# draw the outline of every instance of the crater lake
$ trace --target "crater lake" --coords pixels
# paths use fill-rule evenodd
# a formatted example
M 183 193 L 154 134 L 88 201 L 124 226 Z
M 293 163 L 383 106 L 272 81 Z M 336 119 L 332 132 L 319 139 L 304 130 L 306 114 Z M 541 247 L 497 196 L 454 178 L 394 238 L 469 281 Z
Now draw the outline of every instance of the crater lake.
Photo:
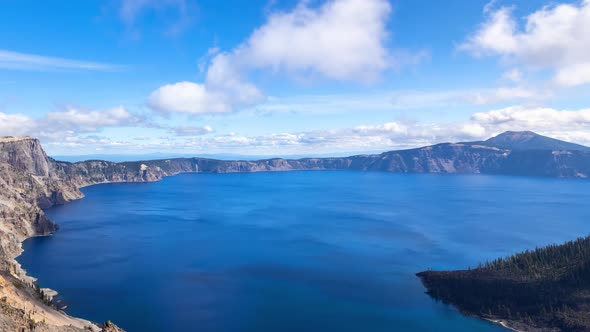
M 39 279 L 41 286 L 59 291 L 57 298 L 69 314 L 99 322 L 109 319 L 129 331 L 505 331 L 501 326 L 460 314 L 456 309 L 430 299 L 415 272 L 431 269 L 465 269 L 486 260 L 541 246 L 571 240 L 590 233 L 590 182 L 582 180 L 472 175 L 421 175 L 368 172 L 309 171 L 297 172 L 223 174 L 183 174 L 152 183 L 105 184 L 84 188 L 85 199 L 49 209 L 46 214 L 61 227 L 53 236 L 32 238 L 24 243 L 24 252 L 18 259 L 29 274 Z

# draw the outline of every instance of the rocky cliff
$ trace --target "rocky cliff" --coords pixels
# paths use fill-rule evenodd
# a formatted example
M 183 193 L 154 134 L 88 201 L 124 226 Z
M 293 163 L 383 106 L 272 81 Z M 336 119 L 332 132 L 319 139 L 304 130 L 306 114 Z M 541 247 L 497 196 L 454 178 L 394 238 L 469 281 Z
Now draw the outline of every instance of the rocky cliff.
M 18 138 L 0 138 L 0 331 L 98 331 L 102 329 L 96 325 L 87 321 L 70 317 L 47 302 L 51 290 L 42 290 L 34 286 L 35 279 L 26 275 L 15 259 L 22 251 L 21 244 L 24 239 L 33 236 L 49 234 L 57 230 L 57 226 L 45 217 L 41 209 L 83 197 L 76 185 L 61 177 L 61 170 L 57 167 L 58 163 L 47 157 L 38 140 L 26 137 Z
M 83 197 L 78 188 L 94 184 L 114 182 L 141 182 L 158 181 L 164 177 L 187 172 L 225 173 L 306 170 L 344 170 L 425 173 L 495 174 L 587 178 L 590 174 L 590 148 L 552 139 L 529 132 L 521 133 L 506 133 L 484 142 L 446 143 L 415 149 L 387 152 L 377 155 L 362 155 L 340 158 L 271 159 L 254 161 L 227 161 L 199 158 L 185 158 L 119 163 L 95 160 L 73 163 L 56 161 L 47 156 L 38 140 L 28 137 L 0 137 L 0 311 L 0 330 L 10 330 L 15 326 L 22 326 L 25 330 L 78 331 L 88 326 L 99 331 L 98 326 L 82 320 L 72 318 L 42 303 L 32 284 L 34 279 L 27 276 L 15 259 L 21 252 L 21 242 L 31 236 L 51 234 L 58 227 L 45 217 L 42 209 Z

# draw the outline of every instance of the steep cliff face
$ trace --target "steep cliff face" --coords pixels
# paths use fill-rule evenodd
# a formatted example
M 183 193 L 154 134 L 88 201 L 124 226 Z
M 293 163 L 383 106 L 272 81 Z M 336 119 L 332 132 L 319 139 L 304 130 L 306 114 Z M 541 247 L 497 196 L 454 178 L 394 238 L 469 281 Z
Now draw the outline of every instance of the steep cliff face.
M 22 252 L 21 244 L 24 239 L 33 236 L 50 234 L 57 230 L 57 226 L 45 217 L 42 209 L 82 197 L 76 185 L 61 177 L 56 162 L 47 157 L 38 140 L 26 137 L 20 138 L 0 138 L 0 331 L 100 331 L 99 327 L 87 321 L 70 317 L 60 311 L 45 304 L 32 286 L 34 279 L 26 275 L 15 259 Z
M 28 174 L 40 176 L 49 176 L 50 172 L 50 161 L 41 146 L 40 142 L 36 139 L 28 137 L 5 137 L 0 139 L 0 162 L 8 164 Z

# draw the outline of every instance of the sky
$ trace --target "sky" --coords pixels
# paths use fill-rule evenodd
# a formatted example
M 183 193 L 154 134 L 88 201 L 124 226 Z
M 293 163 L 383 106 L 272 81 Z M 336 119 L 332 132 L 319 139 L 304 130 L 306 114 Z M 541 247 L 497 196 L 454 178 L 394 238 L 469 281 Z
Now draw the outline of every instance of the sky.
M 28 135 L 39 138 L 50 155 L 179 153 L 186 154 L 299 155 L 369 153 L 415 147 L 441 142 L 482 140 L 508 130 L 528 130 L 590 146 L 590 0 L 551 1 L 533 0 L 246 0 L 130 0 L 80 1 L 58 0 L 0 0 L 0 136 Z

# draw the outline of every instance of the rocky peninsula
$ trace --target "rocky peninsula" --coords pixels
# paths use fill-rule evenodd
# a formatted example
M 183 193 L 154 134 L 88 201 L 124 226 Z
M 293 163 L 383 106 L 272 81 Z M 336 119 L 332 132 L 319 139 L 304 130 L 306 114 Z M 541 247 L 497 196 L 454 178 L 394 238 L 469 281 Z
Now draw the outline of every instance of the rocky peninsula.
M 121 182 L 146 182 L 157 181 L 166 176 L 189 172 L 223 173 L 309 170 L 331 170 L 376 171 L 411 173 L 444 173 L 516 175 L 583 178 L 590 176 L 590 148 L 541 136 L 530 132 L 507 132 L 489 140 L 480 142 L 446 143 L 415 149 L 387 152 L 375 155 L 362 155 L 340 158 L 269 159 L 254 161 L 229 161 L 199 158 L 184 158 L 118 163 L 95 160 L 73 163 L 57 161 L 47 156 L 38 140 L 30 137 L 4 137 L 0 139 L 0 330 L 13 331 L 118 331 L 113 323 L 106 323 L 101 326 L 81 319 L 73 318 L 53 306 L 50 297 L 52 293 L 37 286 L 33 277 L 27 275 L 15 259 L 22 251 L 21 242 L 30 237 L 51 234 L 58 229 L 54 223 L 46 218 L 43 209 L 59 204 L 82 198 L 81 187 L 102 183 Z

